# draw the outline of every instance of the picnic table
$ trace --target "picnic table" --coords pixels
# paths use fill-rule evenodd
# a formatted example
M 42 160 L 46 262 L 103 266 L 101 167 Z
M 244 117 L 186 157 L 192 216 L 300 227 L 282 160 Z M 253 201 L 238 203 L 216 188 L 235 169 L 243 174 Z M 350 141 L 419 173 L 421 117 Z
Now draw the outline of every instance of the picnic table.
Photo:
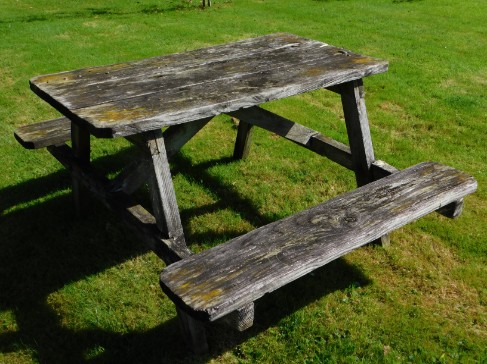
M 167 265 L 160 277 L 161 287 L 176 304 L 185 337 L 195 353 L 208 350 L 203 322 L 228 317 L 239 330 L 253 325 L 254 300 L 363 245 L 380 239 L 386 244 L 388 232 L 435 210 L 450 217 L 459 216 L 463 206 L 463 197 L 477 189 L 475 180 L 464 173 L 438 163 L 426 162 L 401 171 L 375 158 L 364 98 L 363 77 L 383 73 L 389 68 L 386 61 L 357 54 L 347 50 L 290 34 L 278 33 L 192 51 L 106 66 L 90 68 L 35 77 L 30 82 L 31 89 L 61 113 L 63 117 L 20 127 L 14 135 L 25 148 L 45 148 L 70 171 L 73 178 L 73 193 L 77 210 L 82 213 L 85 189 L 93 193 L 145 242 Z M 239 120 L 233 157 L 240 160 L 249 154 L 253 126 L 268 130 L 333 161 L 354 172 L 359 188 L 305 211 L 257 229 L 200 254 L 193 254 L 188 248 L 182 226 L 168 160 L 215 116 L 224 113 Z M 348 136 L 349 146 L 260 107 L 264 103 L 323 88 L 340 94 Z M 143 151 L 116 177 L 109 179 L 92 165 L 90 158 L 90 136 L 98 138 L 125 137 Z M 134 200 L 133 192 L 148 182 L 153 207 L 151 213 Z

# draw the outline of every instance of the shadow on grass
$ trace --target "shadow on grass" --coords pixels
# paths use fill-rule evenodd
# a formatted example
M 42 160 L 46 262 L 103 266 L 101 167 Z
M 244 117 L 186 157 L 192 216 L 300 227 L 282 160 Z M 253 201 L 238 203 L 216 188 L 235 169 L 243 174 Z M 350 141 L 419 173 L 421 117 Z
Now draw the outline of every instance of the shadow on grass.
M 173 317 L 156 327 L 146 331 L 121 334 L 101 329 L 72 330 L 62 325 L 61 319 L 48 303 L 48 296 L 66 285 L 102 271 L 148 251 L 135 237 L 121 230 L 109 228 L 118 224 L 110 213 L 99 203 L 93 200 L 92 213 L 80 220 L 75 219 L 69 192 L 61 193 L 70 185 L 70 177 L 65 171 L 0 190 L 1 210 L 25 204 L 24 208 L 17 208 L 2 216 L 0 223 L 1 248 L 0 263 L 0 310 L 11 311 L 15 317 L 17 329 L 0 333 L 0 351 L 6 353 L 21 350 L 34 351 L 39 362 L 44 363 L 203 363 L 228 351 L 236 351 L 241 343 L 275 325 L 284 317 L 329 293 L 347 288 L 352 284 L 366 285 L 370 282 L 358 269 L 339 259 L 285 287 L 265 296 L 256 303 L 256 317 L 254 326 L 245 332 L 237 333 L 218 324 L 208 326 L 210 353 L 206 356 L 196 357 L 188 353 L 180 333 L 177 317 Z M 262 225 L 271 222 L 259 215 L 252 201 L 240 197 L 237 192 L 206 171 L 214 164 L 231 163 L 231 159 L 212 161 L 194 166 L 189 159 L 179 155 L 175 160 L 174 173 L 183 173 L 215 192 L 223 202 L 210 206 L 182 211 L 183 221 L 212 209 L 229 208 L 237 210 L 254 225 Z M 222 237 L 213 231 L 203 238 L 217 239 Z M 238 233 L 229 231 L 225 234 L 232 235 Z M 45 195 L 55 196 L 43 199 Z M 194 237 L 188 236 L 189 242 Z M 96 163 L 106 163 L 102 160 Z
M 195 5 L 186 5 L 179 3 L 181 4 L 169 4 L 165 6 L 161 6 L 160 4 L 147 4 L 139 7 L 133 11 L 124 11 L 123 9 L 106 7 L 92 8 L 87 8 L 75 11 L 68 12 L 64 11 L 53 12 L 48 14 L 38 14 L 23 16 L 18 16 L 14 18 L 10 18 L 0 19 L 0 23 L 27 23 L 69 19 L 86 18 L 90 18 L 104 16 L 108 16 L 112 17 L 117 16 L 162 14 L 170 12 L 196 9 L 203 7 Z

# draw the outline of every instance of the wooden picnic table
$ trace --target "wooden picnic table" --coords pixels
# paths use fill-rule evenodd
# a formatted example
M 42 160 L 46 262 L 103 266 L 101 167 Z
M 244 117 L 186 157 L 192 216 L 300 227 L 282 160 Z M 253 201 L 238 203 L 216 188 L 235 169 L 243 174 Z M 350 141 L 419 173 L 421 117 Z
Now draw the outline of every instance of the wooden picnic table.
M 167 159 L 167 153 L 173 154 L 213 117 L 224 112 L 241 119 L 235 154 L 242 157 L 249 144 L 250 125 L 256 124 L 288 137 L 309 148 L 320 150 L 338 162 L 356 170 L 358 180 L 363 184 L 371 180 L 371 164 L 375 161 L 366 113 L 361 79 L 366 76 L 387 71 L 387 62 L 358 54 L 320 42 L 288 34 L 273 34 L 239 42 L 131 62 L 58 73 L 36 77 L 30 81 L 31 89 L 70 120 L 72 148 L 50 148 L 65 162 L 71 155 L 80 161 L 88 162 L 90 158 L 90 134 L 99 138 L 125 137 L 144 145 L 151 158 L 143 163 L 136 163 L 121 175 L 118 185 L 130 185 L 125 189 L 132 191 L 151 174 L 152 180 L 155 220 L 165 239 L 173 239 L 172 243 L 163 243 L 169 254 L 177 247 L 177 257 L 185 256 L 186 247 Z M 278 117 L 258 107 L 261 103 L 322 88 L 329 88 L 341 93 L 351 140 L 350 149 L 346 146 L 323 137 L 319 133 Z M 75 178 L 75 194 L 80 194 Z M 164 133 L 160 130 L 169 127 Z
M 429 163 L 398 175 L 394 179 L 374 182 L 368 191 L 362 190 L 341 200 L 342 205 L 363 206 L 362 210 L 342 210 L 343 229 L 354 242 L 350 245 L 337 245 L 344 236 L 325 232 L 316 222 L 327 221 L 335 228 L 338 223 L 323 215 L 328 208 L 338 209 L 335 202 L 303 213 L 282 223 L 259 229 L 203 257 L 203 266 L 186 245 L 168 160 L 175 153 L 215 116 L 224 113 L 240 119 L 234 150 L 234 158 L 244 158 L 248 154 L 254 125 L 264 128 L 319 154 L 353 171 L 360 187 L 398 171 L 394 167 L 375 159 L 364 99 L 363 77 L 387 71 L 388 62 L 291 34 L 280 33 L 192 51 L 106 66 L 89 68 L 35 77 L 29 82 L 33 91 L 65 116 L 58 119 L 19 128 L 15 136 L 27 148 L 45 147 L 72 172 L 73 192 L 78 210 L 82 210 L 83 186 L 95 194 L 130 226 L 169 267 L 161 276 L 162 289 L 178 304 L 178 313 L 189 341 L 195 351 L 207 350 L 203 331 L 197 319 L 214 320 L 235 311 L 238 317 L 237 327 L 246 328 L 253 320 L 253 301 L 268 292 L 373 239 L 387 240 L 387 232 L 441 207 L 448 216 L 457 216 L 461 210 L 463 196 L 475 190 L 475 183 L 459 171 Z M 259 107 L 263 103 L 323 88 L 340 94 L 350 145 L 345 145 L 308 128 Z M 144 152 L 111 181 L 90 164 L 90 135 L 99 138 L 126 137 Z M 245 267 L 239 267 L 238 282 L 232 280 L 236 269 L 222 268 L 227 281 L 221 284 L 215 274 L 222 266 L 223 254 L 235 261 L 235 249 L 255 252 L 266 248 L 254 242 L 267 236 L 272 242 L 273 254 L 249 256 Z M 378 224 L 359 233 L 357 223 L 375 198 Z M 153 212 L 147 211 L 133 199 L 132 193 L 149 181 Z M 305 254 L 297 253 L 295 244 L 303 236 L 310 242 Z M 203 287 L 209 279 L 212 283 L 211 292 L 196 292 L 186 286 Z M 409 196 L 413 190 L 418 191 L 414 198 L 426 201 L 417 210 Z M 329 239 L 334 248 L 321 249 L 316 244 Z M 394 196 L 400 205 L 381 208 Z M 207 264 L 211 271 L 195 274 Z M 290 270 L 294 257 L 301 265 Z M 400 181 L 408 181 L 409 186 L 399 188 Z M 311 250 L 311 246 L 322 255 L 317 258 Z M 282 258 L 267 266 L 275 255 Z M 254 265 L 260 268 L 256 278 Z M 404 206 L 416 211 L 409 214 Z M 72 141 L 71 148 L 63 142 Z M 434 181 L 447 181 L 443 185 Z

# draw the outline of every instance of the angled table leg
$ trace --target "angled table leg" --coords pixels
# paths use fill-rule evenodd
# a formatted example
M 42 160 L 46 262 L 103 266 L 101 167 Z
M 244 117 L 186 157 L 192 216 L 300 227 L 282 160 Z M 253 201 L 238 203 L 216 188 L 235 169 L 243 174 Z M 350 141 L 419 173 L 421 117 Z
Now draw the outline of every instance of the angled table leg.
M 168 238 L 185 244 L 182 226 L 181 222 L 169 165 L 164 138 L 160 130 L 144 133 L 149 153 L 150 177 L 150 187 L 153 212 L 156 219 L 158 228 Z
M 244 159 L 248 156 L 250 149 L 251 141 L 252 137 L 253 125 L 241 120 L 239 120 L 237 135 L 234 150 L 233 159 Z
M 356 80 L 344 84 L 339 87 L 346 125 L 356 180 L 359 187 L 371 182 L 375 180 L 372 168 L 372 164 L 375 160 L 365 101 L 365 93 L 362 80 Z M 379 243 L 383 246 L 388 246 L 390 243 L 389 235 L 385 235 L 373 243 Z
M 71 123 L 71 132 L 72 148 L 74 155 L 83 166 L 90 162 L 90 134 L 88 130 L 72 122 Z M 73 174 L 72 181 L 72 190 L 76 214 L 80 217 L 87 211 L 87 197 L 88 193 L 81 183 L 78 177 Z
M 157 225 L 161 232 L 176 245 L 182 245 L 186 246 L 175 193 L 170 171 L 165 141 L 161 130 L 144 133 L 145 139 L 150 158 L 150 187 L 153 212 L 156 219 Z M 186 342 L 193 352 L 200 354 L 206 352 L 208 348 L 206 336 L 206 331 L 203 323 L 195 319 L 178 309 L 177 312 L 180 323 Z M 166 264 L 170 264 L 174 262 L 166 262 Z
M 364 97 L 364 90 L 362 80 L 347 83 L 341 86 L 340 91 L 342 103 L 352 157 L 356 179 L 358 186 L 364 185 L 374 180 L 373 175 L 371 170 L 371 166 L 375 159 L 370 131 Z

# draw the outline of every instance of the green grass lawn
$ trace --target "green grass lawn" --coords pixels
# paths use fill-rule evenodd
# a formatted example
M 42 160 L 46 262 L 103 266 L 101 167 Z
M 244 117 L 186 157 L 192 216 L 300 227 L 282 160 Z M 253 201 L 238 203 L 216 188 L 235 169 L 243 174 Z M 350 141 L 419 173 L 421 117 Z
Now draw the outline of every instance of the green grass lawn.
M 487 363 L 487 91 L 487 2 L 483 0 L 299 0 L 215 0 L 212 8 L 200 9 L 199 1 L 155 0 L 60 1 L 0 0 L 0 307 L 0 363 L 254 363 L 353 363 L 357 362 L 412 363 Z M 367 246 L 258 301 L 254 327 L 243 333 L 230 332 L 217 325 L 209 329 L 210 354 L 199 359 L 188 354 L 180 334 L 173 303 L 159 290 L 158 275 L 165 265 L 130 234 L 95 200 L 89 215 L 77 221 L 71 203 L 69 174 L 45 150 L 27 151 L 14 140 L 13 131 L 20 125 L 56 117 L 58 113 L 29 90 L 28 80 L 36 75 L 178 52 L 275 32 L 289 32 L 390 61 L 390 72 L 365 79 L 366 98 L 376 156 L 401 169 L 431 159 L 471 173 L 479 182 L 478 192 L 467 198 L 464 214 L 456 221 L 432 214 L 393 233 L 390 248 Z M 355 187 L 353 174 L 322 158 L 262 130 L 257 130 L 249 159 L 237 162 L 230 160 L 236 129 L 230 117 L 217 117 L 190 142 L 174 160 L 173 176 L 187 239 L 194 251 L 201 251 L 264 224 L 316 204 Z M 323 90 L 267 104 L 267 108 L 346 143 L 346 134 L 338 97 Z M 125 140 L 93 141 L 94 163 L 115 171 L 133 150 Z

